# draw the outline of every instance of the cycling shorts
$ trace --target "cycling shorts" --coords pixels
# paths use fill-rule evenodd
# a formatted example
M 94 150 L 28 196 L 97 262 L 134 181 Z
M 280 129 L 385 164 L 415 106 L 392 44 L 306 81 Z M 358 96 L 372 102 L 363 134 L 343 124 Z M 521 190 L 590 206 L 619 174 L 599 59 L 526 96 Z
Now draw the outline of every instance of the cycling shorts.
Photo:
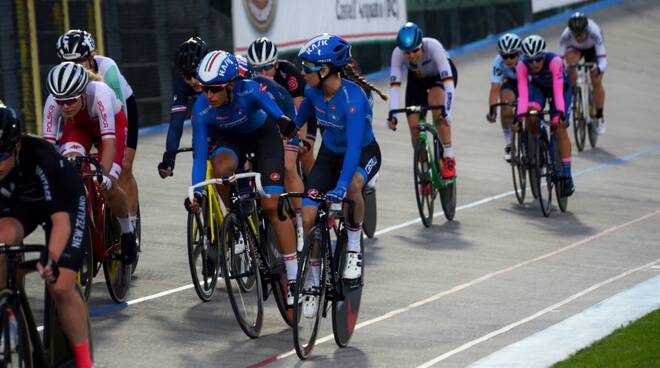
M 344 154 L 338 154 L 331 151 L 324 145 L 322 144 L 306 184 L 305 191 L 311 194 L 325 193 L 335 188 L 342 169 L 344 158 Z M 381 154 L 378 142 L 374 141 L 363 147 L 356 172 L 362 174 L 365 185 L 374 177 L 379 170 L 381 163 Z M 319 203 L 309 200 L 303 200 L 303 206 L 313 205 L 318 207 Z
M 211 158 L 220 153 L 227 152 L 233 155 L 237 162 L 239 167 L 243 167 L 247 154 L 255 153 L 254 170 L 262 174 L 261 180 L 265 192 L 272 194 L 281 194 L 284 190 L 284 149 L 279 131 L 274 121 L 267 117 L 266 122 L 259 128 L 248 134 L 231 134 L 217 130 L 215 135 L 212 139 L 212 146 L 215 146 L 209 157 Z
M 551 115 L 554 115 L 556 111 L 553 97 L 552 88 L 544 89 L 538 87 L 530 83 L 529 90 L 529 104 L 530 108 L 535 108 L 542 112 L 545 106 L 546 100 L 550 100 L 550 107 Z M 572 97 L 572 89 L 565 87 L 564 94 L 565 107 L 566 127 L 570 126 L 570 116 Z
M 409 71 L 407 78 L 405 101 L 406 106 L 412 106 L 419 105 L 424 106 L 428 105 L 428 93 L 431 88 L 438 87 L 444 89 L 444 85 L 438 73 L 438 75 L 422 78 L 417 78 L 414 73 Z M 458 75 L 457 70 L 452 60 L 448 59 L 451 67 L 455 89 L 457 87 Z

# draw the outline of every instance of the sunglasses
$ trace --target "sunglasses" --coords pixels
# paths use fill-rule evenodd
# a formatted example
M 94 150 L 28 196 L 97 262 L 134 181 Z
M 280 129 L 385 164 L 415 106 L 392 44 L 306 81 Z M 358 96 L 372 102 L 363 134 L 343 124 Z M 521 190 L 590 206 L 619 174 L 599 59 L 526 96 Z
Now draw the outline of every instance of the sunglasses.
M 322 68 L 322 66 L 314 66 L 303 63 L 302 62 L 303 71 L 306 73 L 317 72 L 321 70 Z
M 519 53 L 515 52 L 517 53 L 507 54 L 502 55 L 500 56 L 504 59 L 513 59 L 517 57 L 518 57 Z
M 527 60 L 531 63 L 538 63 L 544 60 L 545 56 L 546 55 L 540 55 L 533 58 L 528 58 Z
M 2 162 L 8 159 L 13 156 L 14 151 L 12 150 L 4 152 L 0 152 L 0 162 Z
M 63 106 L 66 105 L 70 106 L 74 104 L 78 101 L 80 96 L 77 96 L 72 98 L 66 99 L 55 99 L 55 101 L 59 106 Z
M 223 91 L 226 89 L 226 85 L 220 85 L 206 86 L 202 85 L 201 88 L 204 93 L 210 92 L 213 93 L 218 93 Z
M 409 51 L 405 51 L 404 54 L 406 55 L 410 55 L 418 53 L 421 49 L 421 45 L 420 47 L 418 47 L 414 49 Z

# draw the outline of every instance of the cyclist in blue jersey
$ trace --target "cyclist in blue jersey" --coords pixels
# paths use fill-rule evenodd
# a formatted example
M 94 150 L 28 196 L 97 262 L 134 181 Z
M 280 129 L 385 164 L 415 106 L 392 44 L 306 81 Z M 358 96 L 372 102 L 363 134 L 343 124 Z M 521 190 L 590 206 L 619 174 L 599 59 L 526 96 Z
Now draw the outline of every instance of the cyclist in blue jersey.
M 173 100 L 170 113 L 170 120 L 166 142 L 166 150 L 161 161 L 158 166 L 159 175 L 163 178 L 173 175 L 176 155 L 172 153 L 178 149 L 183 132 L 184 122 L 188 108 L 189 100 L 196 99 L 201 92 L 201 85 L 196 78 L 196 69 L 199 62 L 202 57 L 207 54 L 208 48 L 205 42 L 199 37 L 191 37 L 180 45 L 175 54 L 175 65 L 179 72 L 174 81 L 174 91 Z
M 490 107 L 486 119 L 491 123 L 495 123 L 497 116 L 496 105 L 499 100 L 506 103 L 511 103 L 515 102 L 518 95 L 517 86 L 516 67 L 519 61 L 521 52 L 521 40 L 517 35 L 510 33 L 506 33 L 498 40 L 497 47 L 498 54 L 494 59 L 492 63 L 491 86 L 489 96 L 489 103 Z M 501 105 L 501 125 L 505 141 L 504 158 L 508 163 L 511 159 L 511 125 L 514 118 L 513 108 L 511 106 Z
M 211 158 L 215 177 L 232 175 L 243 162 L 247 153 L 255 153 L 254 170 L 261 173 L 264 190 L 272 196 L 261 200 L 261 204 L 276 233 L 280 250 L 284 258 L 289 284 L 288 304 L 293 305 L 293 296 L 296 291 L 295 280 L 297 269 L 295 234 L 290 222 L 279 220 L 276 211 L 279 194 L 283 192 L 284 172 L 284 155 L 280 132 L 287 138 L 296 134 L 296 126 L 267 94 L 261 90 L 259 84 L 253 81 L 240 78 L 238 61 L 234 55 L 224 51 L 211 51 L 200 61 L 197 71 L 197 79 L 201 82 L 203 94 L 199 96 L 193 108 L 192 117 L 194 154 L 192 176 L 192 184 L 204 181 L 206 173 L 207 158 Z M 192 203 L 186 198 L 186 208 L 197 213 L 202 195 L 201 188 L 199 188 Z M 223 186 L 218 190 L 226 204 L 229 199 L 229 188 Z
M 347 279 L 356 279 L 361 277 L 362 256 L 360 250 L 361 225 L 364 217 L 363 187 L 377 172 L 381 164 L 381 154 L 372 129 L 372 109 L 368 99 L 361 85 L 382 94 L 354 71 L 349 63 L 351 56 L 351 47 L 349 43 L 336 35 L 322 34 L 307 42 L 297 55 L 302 62 L 304 76 L 308 85 L 305 91 L 305 97 L 296 118 L 296 123 L 299 127 L 315 118 L 322 129 L 322 144 L 306 185 L 306 191 L 311 194 L 326 193 L 332 202 L 341 202 L 346 196 L 355 202 L 354 222 L 347 225 L 348 239 L 346 261 L 342 276 Z M 305 199 L 303 203 L 303 216 L 304 227 L 307 232 L 314 223 L 318 206 L 316 202 Z M 359 84 L 344 78 L 344 74 L 351 74 Z M 312 260 L 312 264 L 318 263 L 318 260 Z

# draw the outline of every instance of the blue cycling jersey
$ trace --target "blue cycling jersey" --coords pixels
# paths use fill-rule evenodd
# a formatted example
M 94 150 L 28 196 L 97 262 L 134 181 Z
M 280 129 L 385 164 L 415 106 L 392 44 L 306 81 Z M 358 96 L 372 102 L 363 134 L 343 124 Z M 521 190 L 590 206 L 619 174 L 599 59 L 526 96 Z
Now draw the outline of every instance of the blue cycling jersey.
M 259 84 L 251 80 L 240 80 L 235 82 L 231 94 L 232 100 L 215 109 L 210 105 L 204 93 L 200 95 L 194 105 L 192 115 L 194 159 L 193 161 L 192 180 L 193 185 L 205 179 L 208 150 L 208 134 L 209 128 L 214 129 L 215 135 L 224 133 L 249 136 L 249 134 L 261 127 L 266 121 L 267 114 L 276 121 L 284 116 L 282 111 L 268 94 L 261 90 Z
M 196 97 L 197 93 L 185 82 L 181 76 L 177 75 L 174 81 L 174 93 L 170 116 L 170 120 L 166 142 L 166 151 L 176 151 L 179 147 L 183 131 L 183 127 L 189 101 L 189 98 Z
M 287 90 L 272 79 L 264 76 L 258 76 L 251 79 L 259 84 L 261 90 L 266 93 L 271 97 L 286 116 L 293 120 L 296 114 L 294 103 L 292 97 Z
M 344 155 L 342 170 L 337 186 L 348 187 L 358 165 L 362 147 L 366 146 L 375 140 L 372 125 L 372 109 L 366 95 L 360 86 L 351 81 L 343 79 L 339 89 L 331 99 L 326 101 L 321 89 L 307 86 L 305 90 L 305 96 L 295 120 L 297 126 L 301 127 L 304 123 L 316 118 L 322 130 L 323 143 L 331 152 Z
M 517 80 L 516 71 L 516 67 L 511 68 L 506 65 L 500 55 L 497 55 L 494 59 L 492 63 L 492 68 L 491 83 L 502 84 L 504 80 Z M 522 62 L 522 54 L 519 58 L 519 62 Z

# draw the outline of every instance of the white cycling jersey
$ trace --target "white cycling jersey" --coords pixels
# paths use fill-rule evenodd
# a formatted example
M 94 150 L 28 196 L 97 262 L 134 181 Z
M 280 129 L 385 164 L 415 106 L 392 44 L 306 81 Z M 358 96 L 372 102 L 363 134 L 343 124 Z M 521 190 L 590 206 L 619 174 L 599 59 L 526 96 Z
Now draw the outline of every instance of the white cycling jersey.
M 104 82 L 112 88 L 118 98 L 125 107 L 126 104 L 126 99 L 133 95 L 133 90 L 119 70 L 117 65 L 114 60 L 108 57 L 95 54 L 94 59 L 98 68 L 98 72 L 103 78 Z
M 411 64 L 405 56 L 403 51 L 398 47 L 393 50 L 391 59 L 390 80 L 391 84 L 390 93 L 391 98 L 390 103 L 390 109 L 397 109 L 399 104 L 400 86 L 402 79 L 402 70 L 404 67 L 419 79 L 427 77 L 440 76 L 445 88 L 446 100 L 446 114 L 450 115 L 454 89 L 454 85 L 453 76 L 447 52 L 439 41 L 433 38 L 424 37 L 422 42 L 423 48 L 423 54 L 419 64 Z
M 572 33 L 568 27 L 565 28 L 561 36 L 558 54 L 563 58 L 567 49 L 587 50 L 588 49 L 595 48 L 596 55 L 598 60 L 598 66 L 600 71 L 604 71 L 607 65 L 607 62 L 605 46 L 603 34 L 600 28 L 592 19 L 588 19 L 587 33 L 588 33 L 586 40 L 579 44 L 575 39 Z
M 122 111 L 122 105 L 112 89 L 105 82 L 90 81 L 86 89 L 86 94 L 83 95 L 85 106 L 73 119 L 77 124 L 92 125 L 98 124 L 102 139 L 115 139 L 115 115 Z M 56 142 L 59 131 L 60 122 L 63 118 L 61 108 L 54 99 L 52 95 L 49 95 L 44 106 L 42 125 L 43 138 L 52 143 Z

